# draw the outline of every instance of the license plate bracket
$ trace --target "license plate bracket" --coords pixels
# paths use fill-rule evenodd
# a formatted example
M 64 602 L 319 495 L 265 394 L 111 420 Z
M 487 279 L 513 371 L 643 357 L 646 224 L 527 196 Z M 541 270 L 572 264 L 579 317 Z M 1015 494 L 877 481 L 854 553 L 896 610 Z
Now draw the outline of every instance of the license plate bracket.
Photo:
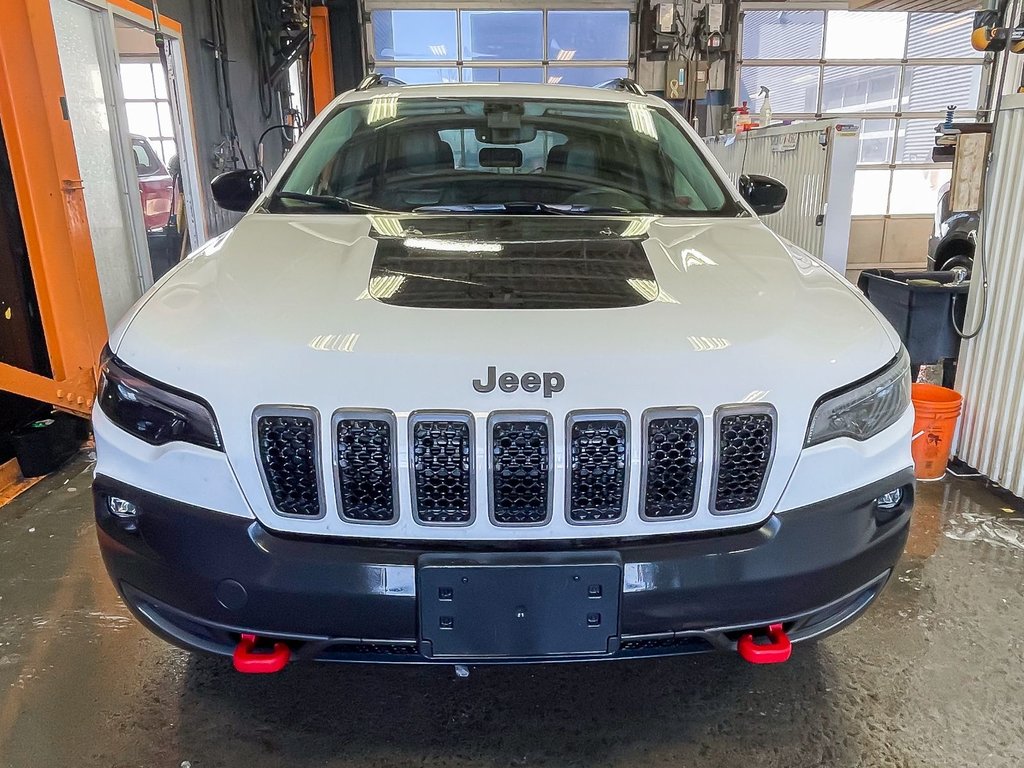
M 622 589 L 622 564 L 618 553 L 549 553 L 425 554 L 419 558 L 417 573 L 421 652 L 429 657 L 509 659 L 611 654 L 618 650 L 619 606 Z

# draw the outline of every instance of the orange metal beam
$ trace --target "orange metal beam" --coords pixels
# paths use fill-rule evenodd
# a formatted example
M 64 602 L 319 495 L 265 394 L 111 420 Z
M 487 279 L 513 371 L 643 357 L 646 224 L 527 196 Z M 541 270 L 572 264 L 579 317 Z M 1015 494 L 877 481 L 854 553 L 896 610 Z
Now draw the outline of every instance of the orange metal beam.
M 310 57 L 310 63 L 314 114 L 319 114 L 336 97 L 333 69 L 333 62 L 329 21 L 329 9 L 324 6 L 314 6 L 311 10 L 311 22 L 313 39 Z
M 70 124 L 64 117 L 64 94 L 57 43 L 48 3 L 31 0 L 3 0 L 0 4 L 0 117 L 10 158 L 15 189 L 54 380 L 4 365 L 0 367 L 0 388 L 84 413 L 94 397 L 95 365 L 107 333 L 80 175 Z
M 108 4 L 141 17 L 151 23 L 153 16 L 153 11 L 152 9 L 131 0 L 107 0 Z M 183 32 L 183 28 L 181 24 L 175 20 L 160 13 L 160 23 L 162 28 L 174 32 L 177 36 L 181 36 Z

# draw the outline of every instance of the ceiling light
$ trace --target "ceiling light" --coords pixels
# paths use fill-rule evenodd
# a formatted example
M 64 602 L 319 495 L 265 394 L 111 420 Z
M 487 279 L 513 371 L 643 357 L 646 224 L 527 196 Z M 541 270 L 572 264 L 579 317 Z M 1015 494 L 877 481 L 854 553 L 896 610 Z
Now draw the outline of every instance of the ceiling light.
M 371 125 L 396 118 L 398 109 L 398 96 L 395 94 L 374 96 L 371 100 L 367 118 L 367 123 Z
M 653 118 L 653 115 L 648 105 L 631 102 L 628 106 L 632 127 L 635 132 L 650 139 L 657 141 L 658 137 Z

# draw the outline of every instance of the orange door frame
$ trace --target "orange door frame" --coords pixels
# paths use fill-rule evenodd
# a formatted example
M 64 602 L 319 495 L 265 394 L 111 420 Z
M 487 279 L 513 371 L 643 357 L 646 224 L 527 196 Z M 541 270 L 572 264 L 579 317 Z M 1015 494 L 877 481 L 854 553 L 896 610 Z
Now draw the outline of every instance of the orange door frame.
M 310 67 L 311 73 L 313 114 L 318 114 L 329 105 L 336 95 L 335 88 L 329 19 L 329 9 L 324 6 L 315 6 L 311 8 L 312 46 L 310 57 Z
M 10 158 L 13 177 L 53 378 L 38 375 L 0 362 L 0 388 L 81 413 L 87 413 L 94 396 L 97 359 L 107 333 L 81 179 L 70 123 L 64 116 L 66 105 L 57 44 L 49 4 L 32 0 L 3 0 L 0 4 L 0 117 Z
M 70 123 L 65 115 L 66 104 L 57 43 L 49 3 L 32 0 L 0 0 L 0 121 L 10 157 L 13 178 L 52 374 L 52 379 L 0 362 L 0 389 L 87 415 L 95 396 L 98 356 L 108 336 L 79 167 Z M 129 0 L 110 0 L 111 5 L 142 15 L 153 12 Z M 161 21 L 180 34 L 181 25 L 162 16 Z

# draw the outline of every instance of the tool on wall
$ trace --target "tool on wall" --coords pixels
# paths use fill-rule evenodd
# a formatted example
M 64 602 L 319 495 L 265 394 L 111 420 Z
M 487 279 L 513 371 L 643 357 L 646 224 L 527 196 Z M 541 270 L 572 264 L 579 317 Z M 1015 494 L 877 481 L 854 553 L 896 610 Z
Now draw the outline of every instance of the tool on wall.
M 1011 30 L 1005 26 L 1005 18 L 1008 5 L 1007 0 L 1001 0 L 991 8 L 975 12 L 971 40 L 972 47 L 979 52 L 999 52 L 1006 49 L 1011 37 Z

